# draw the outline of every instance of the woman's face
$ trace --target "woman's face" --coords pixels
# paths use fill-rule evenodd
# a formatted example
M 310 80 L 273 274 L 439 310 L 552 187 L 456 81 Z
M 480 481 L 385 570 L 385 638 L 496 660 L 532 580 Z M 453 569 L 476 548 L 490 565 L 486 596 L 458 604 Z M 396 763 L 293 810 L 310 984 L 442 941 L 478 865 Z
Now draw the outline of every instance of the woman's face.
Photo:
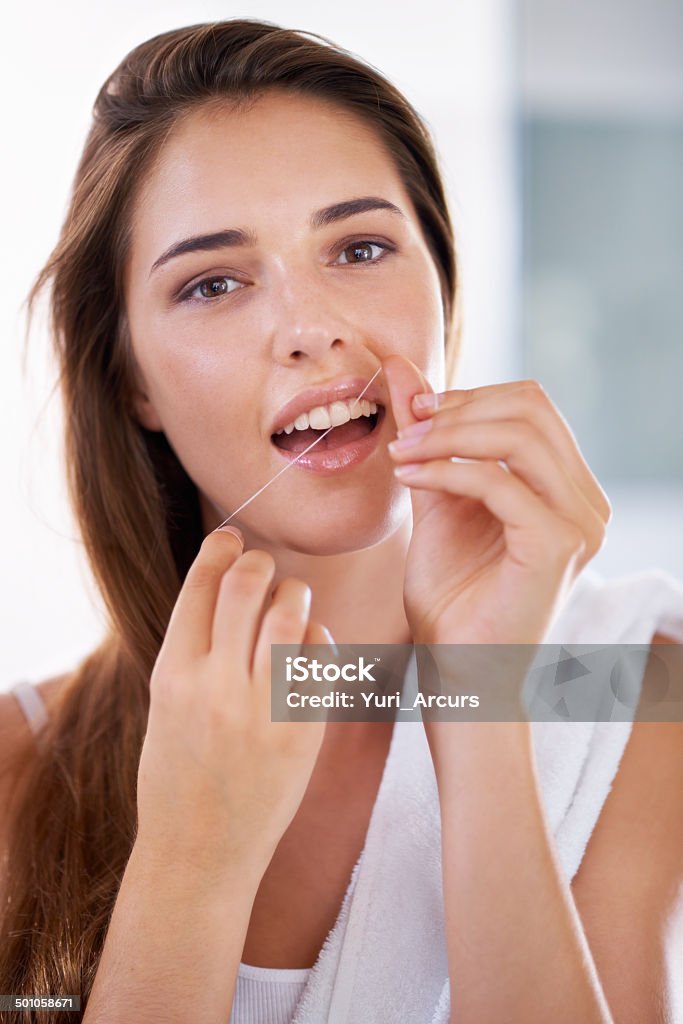
M 272 427 L 281 408 L 305 390 L 355 376 L 367 384 L 385 356 L 396 352 L 413 360 L 437 390 L 444 386 L 443 317 L 438 276 L 412 205 L 390 157 L 371 129 L 343 110 L 315 98 L 270 92 L 246 109 L 216 108 L 194 112 L 176 127 L 137 196 L 133 215 L 130 257 L 126 269 L 126 302 L 132 346 L 140 374 L 136 410 L 140 422 L 150 430 L 162 430 L 200 494 L 206 531 L 215 528 L 290 461 L 271 440 Z M 386 412 L 376 427 L 378 442 L 365 460 L 324 475 L 294 464 L 233 520 L 251 541 L 313 554 L 332 554 L 368 547 L 393 534 L 410 510 L 408 492 L 395 478 L 386 445 L 396 432 L 383 373 L 374 382 Z M 365 197 L 380 198 L 400 211 L 379 208 L 314 223 L 317 211 Z M 179 242 L 236 230 L 248 237 L 237 245 L 234 236 L 191 244 L 172 255 Z

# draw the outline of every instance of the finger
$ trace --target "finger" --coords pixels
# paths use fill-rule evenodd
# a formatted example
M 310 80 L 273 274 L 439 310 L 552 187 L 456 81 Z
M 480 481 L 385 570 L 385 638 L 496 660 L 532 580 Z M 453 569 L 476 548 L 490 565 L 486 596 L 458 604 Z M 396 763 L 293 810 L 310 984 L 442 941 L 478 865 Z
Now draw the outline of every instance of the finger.
M 604 522 L 609 522 L 612 510 L 608 497 L 586 463 L 569 425 L 543 389 L 536 381 L 521 381 L 463 392 L 451 393 L 438 410 L 431 410 L 429 415 L 440 420 L 447 414 L 449 422 L 471 422 L 485 418 L 506 419 L 525 419 L 532 423 L 557 451 L 570 477 Z
M 306 636 L 303 642 L 305 644 L 313 643 L 314 644 L 327 644 L 331 649 L 331 653 L 333 657 L 338 657 L 338 649 L 333 637 L 328 628 L 317 622 L 310 620 Z
M 260 628 L 264 608 L 268 600 L 276 567 L 272 555 L 260 549 L 252 549 L 244 554 L 224 575 L 220 582 L 212 629 L 211 652 L 245 674 L 250 674 L 253 652 Z
M 317 658 L 323 658 L 325 665 L 330 665 L 336 662 L 338 651 L 332 635 L 328 629 L 320 623 L 309 622 L 299 650 L 311 644 L 318 646 L 323 646 L 329 653 L 314 652 Z M 316 692 L 321 694 L 327 692 L 330 683 L 314 682 L 311 678 L 303 682 L 297 682 L 293 684 L 290 692 L 305 693 Z
M 582 557 L 586 544 L 584 534 L 577 525 L 551 511 L 539 497 L 519 478 L 493 461 L 479 461 L 463 463 L 446 460 L 434 460 L 416 465 L 413 473 L 400 477 L 402 483 L 412 488 L 432 490 L 478 499 L 500 521 L 504 529 L 508 550 L 521 564 L 538 567 L 546 563 L 565 564 L 570 557 Z
M 302 644 L 324 644 L 330 647 L 335 656 L 337 653 L 337 648 L 331 633 L 325 626 L 313 620 L 309 620 L 307 630 Z
M 413 414 L 421 419 L 432 415 L 437 411 L 447 407 L 458 407 L 471 401 L 498 397 L 512 392 L 528 390 L 539 385 L 534 379 L 502 382 L 497 384 L 481 386 L 469 389 L 459 389 L 455 388 L 431 393 L 417 393 L 412 397 L 411 410 Z
M 401 429 L 415 422 L 415 417 L 411 409 L 411 399 L 417 393 L 432 393 L 433 389 L 422 372 L 412 361 L 401 355 L 392 355 L 382 359 L 382 368 L 388 388 L 392 412 L 397 428 Z
M 587 499 L 567 471 L 561 458 L 535 426 L 526 420 L 493 420 L 462 423 L 452 412 L 445 411 L 439 418 L 433 420 L 427 432 L 414 439 L 405 437 L 389 446 L 392 456 L 399 462 L 418 462 L 455 456 L 489 460 L 501 460 L 559 515 L 577 524 L 584 532 L 590 557 L 597 553 L 604 541 L 605 525 L 597 510 Z M 405 447 L 407 439 L 411 443 Z
M 225 573 L 243 553 L 243 540 L 241 534 L 218 530 L 206 535 L 195 559 L 187 573 L 169 620 L 160 655 L 190 660 L 208 652 L 211 644 L 211 634 L 215 608 L 221 579 Z
M 322 645 L 329 651 L 328 655 L 322 655 L 325 664 L 335 663 L 337 648 L 328 630 L 318 622 L 310 621 L 301 645 L 303 648 L 309 644 Z M 316 682 L 310 677 L 306 680 L 297 680 L 292 683 L 289 692 L 301 695 L 315 693 L 322 696 L 330 691 L 331 683 L 327 682 Z M 316 712 L 316 718 L 320 719 L 320 710 L 323 712 L 322 718 L 327 716 L 324 707 Z M 295 655 L 300 653 L 300 648 Z
M 274 593 L 272 603 L 265 613 L 253 654 L 250 670 L 255 685 L 261 685 L 270 679 L 271 665 L 271 644 L 297 645 L 296 656 L 309 628 L 309 619 L 312 593 L 309 586 L 299 579 L 287 578 L 280 583 Z

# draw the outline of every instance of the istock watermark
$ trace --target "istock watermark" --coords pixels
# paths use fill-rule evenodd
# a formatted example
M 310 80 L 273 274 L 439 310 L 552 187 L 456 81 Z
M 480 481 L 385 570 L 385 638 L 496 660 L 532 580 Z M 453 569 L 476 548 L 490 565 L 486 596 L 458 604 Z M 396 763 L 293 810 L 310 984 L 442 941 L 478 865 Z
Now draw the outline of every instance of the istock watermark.
M 338 645 L 336 654 L 329 645 L 271 645 L 271 712 L 273 721 L 309 720 L 354 721 L 409 720 L 492 721 L 641 721 L 660 722 L 683 721 L 683 645 L 573 645 Z
M 311 679 L 317 682 L 335 682 L 341 679 L 350 682 L 358 681 L 375 683 L 376 679 L 373 674 L 374 662 L 366 665 L 362 656 L 357 663 L 334 664 L 326 664 L 306 656 L 292 657 L 288 655 L 285 659 L 286 668 L 285 675 L 287 682 L 305 682 Z

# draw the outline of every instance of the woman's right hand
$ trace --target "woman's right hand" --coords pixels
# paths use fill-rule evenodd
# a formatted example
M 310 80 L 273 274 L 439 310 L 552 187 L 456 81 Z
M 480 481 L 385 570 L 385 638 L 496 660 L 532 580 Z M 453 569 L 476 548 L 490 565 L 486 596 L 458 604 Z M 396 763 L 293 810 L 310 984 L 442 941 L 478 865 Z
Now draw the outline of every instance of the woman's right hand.
M 220 874 L 222 867 L 240 865 L 263 874 L 280 839 L 293 818 L 306 790 L 324 735 L 326 721 L 271 722 L 271 644 L 331 643 L 331 635 L 319 624 L 309 620 L 311 590 L 301 579 L 285 578 L 270 597 L 276 562 L 268 552 L 254 549 L 242 554 L 242 543 L 236 534 L 217 530 L 206 536 L 183 584 L 150 680 L 150 712 L 138 772 L 138 832 L 136 843 L 152 854 Z

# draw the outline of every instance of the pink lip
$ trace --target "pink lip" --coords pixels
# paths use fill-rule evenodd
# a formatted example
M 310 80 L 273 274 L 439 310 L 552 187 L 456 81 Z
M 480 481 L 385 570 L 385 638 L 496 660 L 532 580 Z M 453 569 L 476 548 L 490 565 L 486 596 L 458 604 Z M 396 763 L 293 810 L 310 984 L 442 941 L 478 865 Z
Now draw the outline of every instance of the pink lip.
M 304 412 L 308 412 L 316 406 L 327 405 L 333 402 L 358 397 L 372 376 L 369 372 L 366 378 L 355 376 L 343 377 L 331 384 L 323 385 L 303 391 L 283 406 L 276 415 L 269 429 L 270 437 Z M 386 407 L 386 401 L 378 376 L 363 395 L 363 399 Z
M 296 462 L 297 466 L 320 475 L 329 476 L 361 463 L 367 459 L 378 446 L 379 438 L 386 415 L 385 408 L 378 408 L 378 419 L 374 430 L 359 440 L 332 450 L 319 450 L 321 445 L 316 445 Z M 276 451 L 289 462 L 296 460 L 296 453 L 290 452 L 273 445 Z

